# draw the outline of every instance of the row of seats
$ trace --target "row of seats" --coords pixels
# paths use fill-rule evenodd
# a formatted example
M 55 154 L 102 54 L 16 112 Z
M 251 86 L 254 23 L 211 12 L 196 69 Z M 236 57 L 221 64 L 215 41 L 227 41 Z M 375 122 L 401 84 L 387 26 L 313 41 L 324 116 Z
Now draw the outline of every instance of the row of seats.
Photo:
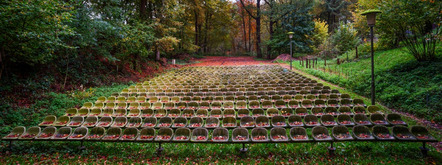
M 144 128 L 140 130 L 136 128 L 130 128 L 122 129 L 118 127 L 112 127 L 108 128 L 100 127 L 95 127 L 91 129 L 84 127 L 70 128 L 72 127 L 63 127 L 58 129 L 55 127 L 47 127 L 42 130 L 40 127 L 32 127 L 26 130 L 26 127 L 17 127 L 9 134 L 2 139 L 17 139 L 28 140 L 32 139 L 43 140 L 82 140 L 125 141 L 160 141 L 165 142 L 169 141 L 182 142 L 192 141 L 193 142 L 266 142 L 270 141 L 275 142 L 318 141 L 316 142 L 363 140 L 390 140 L 388 141 L 397 140 L 408 141 L 412 140 L 425 141 L 437 141 L 428 132 L 425 127 L 419 126 L 414 126 L 410 128 L 403 126 L 395 126 L 390 130 L 384 126 L 377 125 L 371 129 L 365 126 L 356 126 L 350 129 L 344 126 L 335 126 L 330 130 L 322 126 L 316 126 L 311 129 L 306 129 L 302 127 L 295 127 L 288 129 L 280 127 L 276 127 L 268 129 L 260 127 L 249 130 L 245 128 L 235 128 L 231 133 L 225 128 L 218 127 L 211 131 L 205 128 L 194 128 L 196 129 L 180 128 L 174 130 L 170 128 L 161 128 L 157 129 L 151 128 Z
M 108 116 L 130 116 L 128 117 L 139 116 L 145 117 L 154 116 L 169 116 L 167 115 L 179 116 L 183 115 L 190 116 L 194 116 L 199 114 L 203 114 L 207 116 L 218 115 L 224 116 L 229 115 L 235 116 L 236 113 L 239 116 L 249 115 L 253 116 L 268 115 L 276 115 L 280 114 L 284 116 L 289 116 L 293 114 L 304 116 L 310 114 L 317 116 L 321 116 L 327 114 L 337 116 L 335 115 L 344 114 L 352 116 L 355 114 L 373 114 L 377 113 L 382 114 L 382 112 L 376 107 L 369 107 L 367 111 L 363 106 L 357 106 L 353 108 L 347 107 L 340 107 L 339 109 L 334 107 L 318 108 L 318 107 L 310 109 L 305 108 L 301 107 L 297 108 L 286 108 L 278 109 L 274 108 L 262 109 L 255 109 L 251 110 L 247 109 L 214 109 L 210 110 L 206 109 L 142 109 L 132 109 L 128 111 L 125 109 L 116 109 L 118 110 L 110 109 L 89 109 L 83 108 L 79 109 L 71 108 L 67 110 L 64 116 Z
M 56 116 L 52 115 L 47 116 L 38 126 L 70 126 L 74 127 L 83 126 L 90 127 L 99 126 L 108 127 L 112 126 L 121 127 L 211 127 L 211 128 L 220 126 L 225 127 L 234 128 L 238 126 L 243 127 L 270 127 L 274 126 L 285 127 L 291 127 L 306 126 L 308 127 L 321 125 L 326 126 L 343 125 L 347 126 L 360 125 L 408 125 L 401 118 L 400 114 L 390 114 L 384 115 L 376 113 L 372 114 L 368 117 L 364 114 L 356 114 L 352 117 L 347 114 L 340 114 L 336 115 L 332 114 L 326 114 L 319 116 L 307 114 L 297 115 L 281 115 L 277 113 L 269 113 L 250 116 L 249 114 L 238 114 L 238 117 L 233 114 L 211 114 L 210 117 L 207 113 L 187 114 L 156 114 L 139 116 L 140 114 L 127 115 L 117 116 L 71 116 L 62 116 L 58 118 Z

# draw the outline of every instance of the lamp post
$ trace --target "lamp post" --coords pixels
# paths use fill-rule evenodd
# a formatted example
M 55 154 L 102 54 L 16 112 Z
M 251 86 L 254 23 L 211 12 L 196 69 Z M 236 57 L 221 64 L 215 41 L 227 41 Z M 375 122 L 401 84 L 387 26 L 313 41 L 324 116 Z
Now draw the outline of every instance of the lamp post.
M 292 70 L 292 40 L 294 32 L 288 32 L 287 34 L 289 35 L 290 41 L 290 70 Z
M 367 23 L 370 28 L 371 47 L 371 76 L 372 80 L 371 85 L 371 99 L 372 105 L 375 105 L 375 89 L 374 70 L 374 50 L 373 46 L 374 34 L 373 29 L 375 25 L 376 21 L 376 14 L 381 13 L 381 11 L 377 10 L 368 10 L 364 12 L 363 11 L 362 15 L 365 15 L 367 19 Z

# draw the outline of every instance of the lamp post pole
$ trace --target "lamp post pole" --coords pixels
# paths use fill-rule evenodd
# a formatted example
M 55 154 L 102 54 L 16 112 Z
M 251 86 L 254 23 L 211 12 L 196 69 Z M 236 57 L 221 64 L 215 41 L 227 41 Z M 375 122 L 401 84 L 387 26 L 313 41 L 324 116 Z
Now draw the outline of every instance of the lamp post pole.
M 293 57 L 292 52 L 292 40 L 294 32 L 289 32 L 287 33 L 290 39 L 290 70 L 292 70 L 292 55 Z
M 371 40 L 371 79 L 372 77 L 371 86 L 371 101 L 372 105 L 375 105 L 375 88 L 374 71 L 374 41 L 373 42 L 374 38 L 374 34 L 373 29 L 374 25 L 372 25 L 370 26 L 370 30 L 371 36 L 370 34 Z
M 290 70 L 292 70 L 292 39 L 290 36 Z
M 381 13 L 381 11 L 377 10 L 369 10 L 364 12 L 363 11 L 362 15 L 365 15 L 367 19 L 367 23 L 370 28 L 371 47 L 371 80 L 372 78 L 371 85 L 371 101 L 372 105 L 375 105 L 375 88 L 374 69 L 374 34 L 373 29 L 376 23 L 376 14 Z

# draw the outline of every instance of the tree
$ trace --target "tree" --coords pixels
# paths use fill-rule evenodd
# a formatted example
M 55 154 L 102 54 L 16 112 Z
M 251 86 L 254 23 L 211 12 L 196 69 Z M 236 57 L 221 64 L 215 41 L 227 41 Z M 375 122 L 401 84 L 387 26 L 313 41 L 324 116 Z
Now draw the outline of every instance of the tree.
M 320 45 L 324 43 L 327 39 L 329 37 L 328 30 L 328 26 L 325 21 L 318 20 L 314 20 L 314 31 L 310 38 L 312 39 L 313 43 L 311 46 L 315 53 L 317 53 L 319 50 Z
M 258 58 L 262 58 L 262 54 L 260 44 L 261 46 L 261 8 L 261 0 L 257 0 L 256 5 L 256 16 L 254 16 L 250 10 L 245 5 L 243 1 L 245 0 L 240 0 L 240 1 L 242 5 L 245 9 L 251 18 L 252 17 L 256 22 L 256 46 L 257 56 Z
M 335 30 L 335 32 L 331 37 L 331 41 L 334 46 L 341 52 L 339 53 L 343 53 L 352 49 L 356 47 L 359 43 L 359 39 L 357 36 L 357 31 L 354 29 L 352 24 L 351 23 L 347 23 L 347 24 L 341 22 L 338 28 L 338 29 Z
M 0 66 L 0 79 L 1 79 L 4 71 L 10 63 L 21 63 L 32 66 L 40 64 L 45 64 L 50 63 L 50 61 L 57 58 L 59 50 L 72 49 L 74 48 L 68 44 L 68 39 L 76 34 L 73 28 L 65 25 L 72 20 L 72 14 L 71 7 L 62 1 L 50 0 L 52 1 L 40 0 L 36 0 L 31 2 L 23 1 L 18 2 L 6 1 L 0 6 Z
M 384 33 L 383 37 L 386 37 L 386 32 L 388 31 L 388 27 L 396 32 L 395 38 L 403 42 L 409 52 L 419 61 L 430 61 L 435 59 L 436 55 L 436 47 L 440 41 L 440 23 L 441 17 L 440 13 L 442 6 L 442 4 L 434 1 L 418 0 L 399 0 L 397 1 L 382 4 L 381 8 L 384 13 L 380 14 L 379 29 Z
M 312 8 L 313 4 L 310 0 L 300 0 L 298 1 L 291 1 L 291 2 L 281 6 L 278 13 L 278 16 L 282 16 L 279 22 L 272 40 L 268 40 L 267 44 L 271 45 L 273 51 L 280 53 L 282 51 L 289 52 L 289 39 L 286 32 L 295 32 L 292 40 L 293 47 L 293 51 L 302 53 L 311 52 L 312 50 L 310 46 L 312 44 L 312 40 L 308 36 L 312 35 L 314 28 L 314 23 L 312 19 L 313 18 L 310 12 Z

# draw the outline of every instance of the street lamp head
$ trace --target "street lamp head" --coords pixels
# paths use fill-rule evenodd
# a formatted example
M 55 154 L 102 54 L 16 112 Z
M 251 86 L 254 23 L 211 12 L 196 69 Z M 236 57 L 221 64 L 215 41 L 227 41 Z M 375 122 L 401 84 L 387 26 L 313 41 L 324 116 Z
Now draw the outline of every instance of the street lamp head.
M 288 34 L 290 39 L 294 38 L 293 37 L 294 32 L 290 32 L 286 33 Z
M 376 16 L 379 12 L 380 13 L 382 12 L 379 10 L 371 9 L 373 10 L 368 10 L 362 13 L 363 16 L 364 14 L 367 18 L 367 22 L 369 26 L 375 26 L 376 22 Z

